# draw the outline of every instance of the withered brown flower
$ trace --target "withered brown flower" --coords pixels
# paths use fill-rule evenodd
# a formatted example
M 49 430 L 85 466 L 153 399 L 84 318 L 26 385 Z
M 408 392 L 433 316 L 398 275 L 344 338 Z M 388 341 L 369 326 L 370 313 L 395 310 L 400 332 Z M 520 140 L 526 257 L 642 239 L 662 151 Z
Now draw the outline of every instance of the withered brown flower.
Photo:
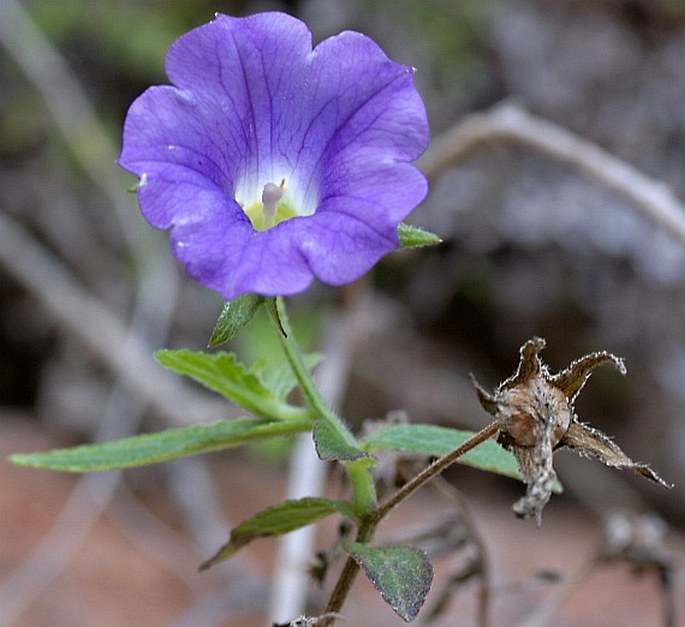
M 595 367 L 610 362 L 624 375 L 626 370 L 623 360 L 607 352 L 593 352 L 571 363 L 569 367 L 556 374 L 551 374 L 538 355 L 546 344 L 544 339 L 534 337 L 520 347 L 520 360 L 516 373 L 498 386 L 492 396 L 486 392 L 471 374 L 471 379 L 483 408 L 501 423 L 497 442 L 516 456 L 522 478 L 527 485 L 526 495 L 514 504 L 513 509 L 518 516 L 526 518 L 534 516 L 540 524 L 542 510 L 550 498 L 556 474 L 553 468 L 553 451 L 565 446 L 575 450 L 582 456 L 593 457 L 610 467 L 633 470 L 664 487 L 672 487 L 646 464 L 633 462 L 610 438 L 600 431 L 580 422 L 574 412 L 573 403 Z

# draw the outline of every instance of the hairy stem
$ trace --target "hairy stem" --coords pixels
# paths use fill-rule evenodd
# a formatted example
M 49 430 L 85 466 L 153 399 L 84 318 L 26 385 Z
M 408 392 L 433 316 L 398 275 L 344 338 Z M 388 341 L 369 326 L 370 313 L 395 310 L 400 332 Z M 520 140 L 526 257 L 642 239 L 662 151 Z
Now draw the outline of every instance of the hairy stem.
M 356 447 L 357 443 L 351 432 L 341 420 L 328 406 L 322 397 L 304 361 L 298 345 L 295 340 L 289 321 L 283 300 L 281 297 L 267 301 L 267 308 L 277 331 L 277 336 L 292 370 L 298 382 L 300 388 L 314 419 L 320 419 L 326 422 L 349 444 Z

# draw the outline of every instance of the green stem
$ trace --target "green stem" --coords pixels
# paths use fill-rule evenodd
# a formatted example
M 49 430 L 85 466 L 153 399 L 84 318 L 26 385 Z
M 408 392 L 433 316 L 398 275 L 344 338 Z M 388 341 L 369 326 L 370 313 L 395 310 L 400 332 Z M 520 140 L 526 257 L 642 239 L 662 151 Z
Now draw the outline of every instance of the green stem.
M 350 431 L 340 419 L 326 404 L 314 382 L 311 374 L 305 364 L 291 328 L 282 297 L 278 297 L 267 302 L 267 307 L 273 322 L 276 327 L 278 338 L 307 403 L 315 419 L 322 419 L 331 425 L 339 436 L 352 446 L 358 446 L 354 437 Z
M 351 483 L 353 495 L 353 508 L 357 515 L 363 518 L 377 507 L 378 503 L 375 487 L 369 468 L 375 464 L 375 460 L 370 457 L 365 457 L 358 460 L 347 462 L 344 465 L 347 476 Z
M 267 300 L 267 308 L 277 332 L 277 336 L 299 385 L 314 420 L 322 420 L 335 432 L 339 439 L 354 449 L 359 450 L 359 445 L 353 434 L 339 417 L 327 405 L 313 380 L 310 371 L 306 366 L 290 325 L 282 297 Z M 369 471 L 371 460 L 366 457 L 344 463 L 345 468 L 353 490 L 353 507 L 359 516 L 363 517 L 377 506 L 377 502 L 373 480 Z

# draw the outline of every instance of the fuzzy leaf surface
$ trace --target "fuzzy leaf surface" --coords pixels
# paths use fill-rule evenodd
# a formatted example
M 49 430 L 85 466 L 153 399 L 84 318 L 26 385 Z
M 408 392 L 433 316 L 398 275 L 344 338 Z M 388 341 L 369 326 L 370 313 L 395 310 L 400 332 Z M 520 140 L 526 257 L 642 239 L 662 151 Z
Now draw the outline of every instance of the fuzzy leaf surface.
M 291 408 L 278 401 L 275 394 L 265 385 L 257 368 L 249 369 L 231 353 L 222 352 L 208 353 L 183 349 L 184 350 L 162 350 L 155 353 L 155 357 L 160 364 L 175 372 L 189 377 L 257 415 L 279 418 L 287 418 L 282 414 Z
M 416 547 L 405 545 L 389 546 L 377 548 L 366 544 L 355 542 L 347 542 L 342 545 L 359 565 L 373 585 L 380 592 L 382 597 L 401 618 L 407 622 L 414 620 L 423 604 L 430 589 L 433 577 L 432 567 L 425 553 Z
M 405 223 L 400 223 L 397 230 L 401 249 L 405 249 L 418 248 L 436 245 L 442 243 L 443 240 L 435 234 L 419 227 L 409 225 Z
M 324 420 L 318 420 L 314 423 L 313 434 L 316 451 L 319 458 L 326 461 L 352 461 L 364 457 L 368 457 L 367 453 L 356 445 L 349 442 L 334 429 L 329 423 Z

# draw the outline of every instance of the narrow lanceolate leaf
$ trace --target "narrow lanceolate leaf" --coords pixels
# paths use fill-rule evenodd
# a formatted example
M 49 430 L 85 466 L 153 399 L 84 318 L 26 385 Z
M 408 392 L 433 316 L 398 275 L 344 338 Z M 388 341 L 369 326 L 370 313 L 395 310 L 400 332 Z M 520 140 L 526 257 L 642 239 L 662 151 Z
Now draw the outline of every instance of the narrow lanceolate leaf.
M 442 239 L 434 233 L 421 228 L 409 225 L 405 223 L 400 223 L 398 227 L 398 234 L 401 249 L 417 248 L 436 245 L 442 243 Z
M 265 385 L 255 369 L 249 369 L 231 353 L 220 352 L 211 354 L 197 351 L 183 350 L 163 350 L 155 353 L 155 357 L 160 364 L 175 372 L 189 377 L 256 414 L 269 417 L 282 417 L 283 404 L 278 402 L 272 391 Z
M 11 462 L 18 465 L 52 470 L 83 473 L 137 467 L 167 461 L 181 457 L 221 450 L 242 445 L 257 440 L 309 430 L 311 424 L 308 419 L 284 421 L 261 418 L 245 418 L 211 424 L 174 429 L 96 444 L 80 446 L 43 452 L 15 454 L 10 457 Z
M 222 311 L 218 319 L 209 342 L 209 347 L 214 348 L 230 340 L 251 321 L 254 315 L 265 300 L 263 296 L 252 294 L 244 294 L 224 304 Z
M 310 524 L 334 513 L 340 513 L 346 516 L 351 516 L 351 510 L 348 504 L 323 498 L 310 497 L 297 500 L 289 500 L 262 511 L 239 525 L 232 530 L 228 542 L 222 546 L 216 554 L 201 565 L 201 571 L 229 558 L 246 545 L 256 538 L 280 536 Z
M 369 455 L 353 442 L 349 441 L 345 438 L 325 420 L 319 419 L 314 423 L 313 434 L 316 451 L 319 458 L 326 461 L 351 461 L 365 457 Z
M 380 592 L 382 597 L 403 620 L 409 622 L 415 619 L 430 589 L 433 577 L 432 567 L 425 553 L 417 548 L 406 545 L 376 548 L 365 544 L 354 542 L 347 542 L 342 545 L 360 566 L 375 588 Z
M 465 442 L 475 434 L 470 431 L 460 430 L 425 424 L 399 424 L 381 428 L 364 438 L 360 443 L 363 449 L 371 453 L 377 450 L 391 450 L 438 457 L 445 455 Z M 513 454 L 505 450 L 492 440 L 487 440 L 459 458 L 457 462 L 468 466 L 521 480 L 517 462 Z M 554 491 L 559 493 L 562 489 L 561 485 L 556 481 Z

